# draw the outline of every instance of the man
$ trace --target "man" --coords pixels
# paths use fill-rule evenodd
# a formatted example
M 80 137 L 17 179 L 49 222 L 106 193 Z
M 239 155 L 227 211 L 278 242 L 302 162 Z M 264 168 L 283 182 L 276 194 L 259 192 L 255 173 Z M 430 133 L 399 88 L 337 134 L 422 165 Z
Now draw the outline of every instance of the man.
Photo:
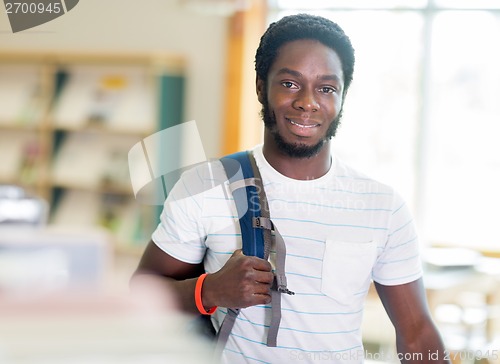
M 242 308 L 222 353 L 223 363 L 253 362 L 286 363 L 294 360 L 359 363 L 363 361 L 361 326 L 364 299 L 372 280 L 396 330 L 398 353 L 403 362 L 433 362 L 445 362 L 441 340 L 432 322 L 426 305 L 415 229 L 406 205 L 392 189 L 352 170 L 331 153 L 330 144 L 338 126 L 345 96 L 353 75 L 354 51 L 348 38 L 337 24 L 320 17 L 301 14 L 287 17 L 271 25 L 263 36 L 256 54 L 256 89 L 265 125 L 264 144 L 252 150 L 263 181 L 272 220 L 286 243 L 286 274 L 289 288 L 295 295 L 281 295 L 281 319 L 276 347 L 265 346 L 270 324 L 271 289 L 276 255 L 273 249 L 269 260 L 242 255 L 241 236 L 233 203 L 224 188 L 200 188 L 222 170 L 219 163 L 211 163 L 209 168 L 196 168 L 184 174 L 166 201 L 160 223 L 144 253 L 135 276 L 152 274 L 164 277 L 165 284 L 175 289 L 185 312 L 215 312 L 211 322 L 219 328 L 228 308 Z M 197 278 L 205 271 L 204 281 Z

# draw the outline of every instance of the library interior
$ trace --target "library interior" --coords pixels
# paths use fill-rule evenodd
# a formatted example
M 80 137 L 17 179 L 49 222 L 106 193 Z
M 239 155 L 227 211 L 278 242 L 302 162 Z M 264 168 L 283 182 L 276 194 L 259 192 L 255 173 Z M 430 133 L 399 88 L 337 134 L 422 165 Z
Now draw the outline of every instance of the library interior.
M 268 25 L 290 14 L 305 13 L 320 15 L 341 25 L 353 43 L 356 59 L 354 78 L 343 106 L 342 122 L 332 142 L 332 153 L 370 177 L 393 187 L 406 201 L 418 231 L 424 281 L 430 311 L 452 363 L 500 363 L 500 232 L 497 228 L 500 199 L 500 102 L 500 3 L 496 0 L 169 0 L 157 1 L 85 0 L 52 2 L 65 4 L 62 15 L 28 29 L 15 32 L 13 8 L 0 15 L 0 363 L 210 363 L 212 344 L 189 329 L 194 318 L 182 311 L 175 295 L 153 280 L 132 295 L 129 282 L 153 233 L 157 227 L 165 198 L 181 174 L 194 165 L 262 144 L 264 129 L 255 88 L 255 51 Z M 367 363 L 398 363 L 395 332 L 372 283 L 366 297 L 361 334 Z M 305 355 L 294 359 L 315 361 Z

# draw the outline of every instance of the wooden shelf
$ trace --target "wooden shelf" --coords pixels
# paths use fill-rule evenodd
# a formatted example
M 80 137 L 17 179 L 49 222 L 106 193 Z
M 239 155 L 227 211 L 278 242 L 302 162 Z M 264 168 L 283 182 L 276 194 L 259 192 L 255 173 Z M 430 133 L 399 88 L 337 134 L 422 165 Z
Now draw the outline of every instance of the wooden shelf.
M 15 115 L 7 120 L 0 119 L 0 135 L 8 135 L 10 150 L 5 154 L 11 163 L 8 171 L 0 169 L 0 183 L 21 185 L 50 202 L 51 210 L 50 224 L 58 225 L 57 217 L 62 215 L 66 219 L 61 223 L 71 223 L 72 219 L 66 214 L 75 214 L 73 221 L 79 222 L 78 215 L 92 214 L 83 224 L 90 223 L 98 225 L 119 226 L 115 232 L 110 228 L 116 238 L 120 253 L 136 255 L 142 250 L 157 222 L 157 206 L 141 206 L 135 201 L 128 174 L 127 155 L 131 147 L 144 138 L 160 129 L 182 122 L 185 63 L 184 57 L 164 52 L 147 53 L 6 52 L 0 51 L 0 96 L 2 91 L 2 77 L 7 77 L 11 85 L 17 85 L 15 77 L 24 78 L 26 90 L 18 90 L 20 109 L 7 110 L 3 115 Z M 97 122 L 86 116 L 85 111 L 94 116 L 95 108 L 108 112 Z M 72 115 L 73 119 L 65 119 L 63 111 L 71 113 L 73 109 L 71 102 L 77 104 L 81 113 Z M 76 205 L 64 201 L 68 198 L 78 201 Z M 85 141 L 85 145 L 78 149 L 78 141 Z M 20 172 L 23 168 L 27 168 L 23 179 Z M 5 88 L 2 93 L 8 96 L 10 89 Z M 123 211 L 112 204 L 123 205 Z M 31 147 L 33 156 L 26 155 Z M 65 208 L 64 213 L 57 213 L 60 208 Z
M 153 130 L 140 130 L 112 128 L 95 125 L 92 125 L 92 123 L 86 123 L 85 126 L 79 127 L 68 127 L 54 126 L 53 131 L 69 132 L 88 133 L 100 134 L 132 136 L 140 136 L 144 137 L 150 134 Z

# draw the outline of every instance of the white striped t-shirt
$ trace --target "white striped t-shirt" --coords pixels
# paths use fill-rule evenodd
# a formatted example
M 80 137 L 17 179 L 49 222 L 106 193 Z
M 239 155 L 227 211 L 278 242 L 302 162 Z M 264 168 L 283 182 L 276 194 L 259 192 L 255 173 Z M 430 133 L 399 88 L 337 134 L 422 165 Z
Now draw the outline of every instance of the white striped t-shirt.
M 297 362 L 362 363 L 364 351 L 362 344 L 361 325 L 364 300 L 372 280 L 384 285 L 397 285 L 414 281 L 422 275 L 417 236 L 412 218 L 403 200 L 392 189 L 353 170 L 332 155 L 332 166 L 327 174 L 315 180 L 295 180 L 282 175 L 271 167 L 262 154 L 262 145 L 253 150 L 262 177 L 272 220 L 286 242 L 286 273 L 289 289 L 295 292 L 294 296 L 282 295 L 282 317 L 278 334 L 278 345 L 274 349 L 266 346 L 267 332 L 270 321 L 270 305 L 262 305 L 241 309 L 223 354 L 222 363 L 279 363 Z M 171 192 L 164 206 L 160 223 L 153 235 L 153 241 L 168 254 L 186 263 L 198 263 L 203 260 L 207 272 L 214 272 L 220 269 L 235 250 L 241 247 L 241 236 L 237 215 L 220 161 L 213 161 L 186 172 Z M 217 328 L 228 311 L 220 306 L 212 319 Z M 274 256 L 273 250 L 270 259 L 273 264 Z

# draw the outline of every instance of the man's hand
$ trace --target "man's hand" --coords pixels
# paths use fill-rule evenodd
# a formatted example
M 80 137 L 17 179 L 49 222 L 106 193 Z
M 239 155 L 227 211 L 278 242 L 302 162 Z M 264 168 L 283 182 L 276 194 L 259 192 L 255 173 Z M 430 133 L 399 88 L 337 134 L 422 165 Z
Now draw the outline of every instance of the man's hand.
M 223 267 L 218 272 L 208 275 L 203 285 L 202 296 L 203 305 L 207 308 L 218 306 L 233 308 L 243 308 L 260 304 L 266 304 L 271 302 L 271 295 L 270 291 L 274 276 L 271 265 L 268 261 L 254 256 L 245 256 L 241 250 L 236 250 Z
M 216 306 L 232 308 L 242 308 L 272 302 L 270 293 L 274 276 L 271 265 L 268 261 L 252 256 L 245 256 L 241 250 L 236 250 L 220 270 L 207 276 L 203 284 L 202 293 L 202 302 L 206 309 Z M 178 306 L 188 313 L 199 314 L 194 298 L 195 286 L 198 278 L 204 271 L 203 263 L 189 264 L 181 261 L 169 255 L 159 248 L 154 242 L 150 241 L 146 248 L 132 281 L 140 284 L 145 276 L 154 275 L 169 292 L 175 292 Z

